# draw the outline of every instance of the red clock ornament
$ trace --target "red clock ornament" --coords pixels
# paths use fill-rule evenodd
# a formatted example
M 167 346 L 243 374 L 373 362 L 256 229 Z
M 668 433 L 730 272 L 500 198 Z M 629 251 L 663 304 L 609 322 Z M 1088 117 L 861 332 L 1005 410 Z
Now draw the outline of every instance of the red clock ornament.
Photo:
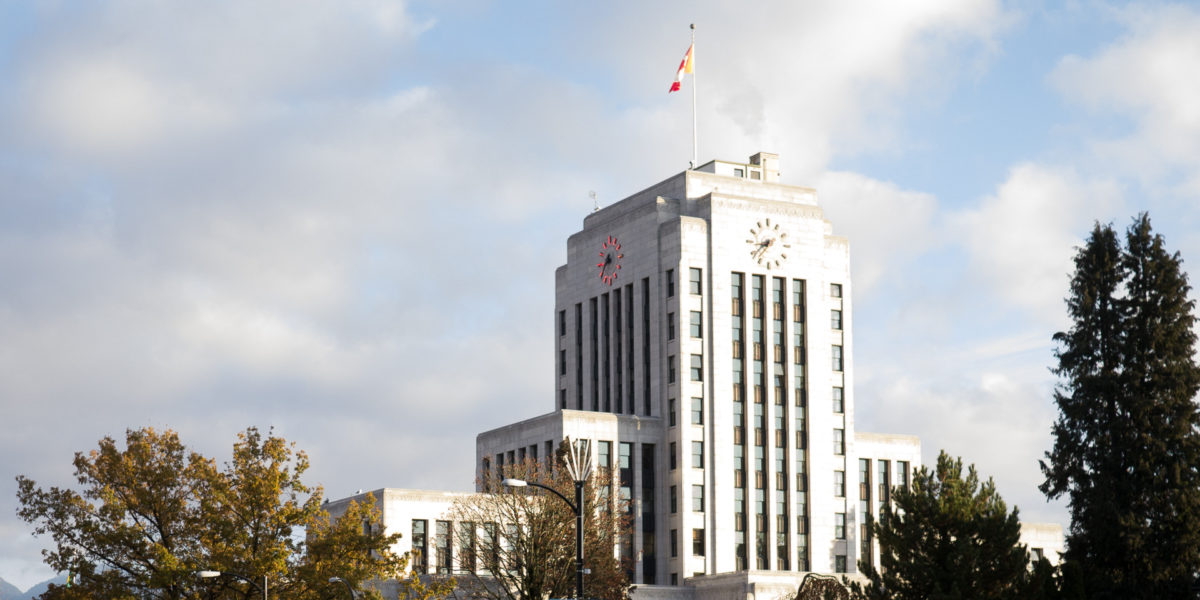
M 599 278 L 606 284 L 611 286 L 617 278 L 618 272 L 621 268 L 620 261 L 623 257 L 620 244 L 616 238 L 610 235 L 602 245 L 599 255 L 602 260 L 596 265 L 599 270 Z

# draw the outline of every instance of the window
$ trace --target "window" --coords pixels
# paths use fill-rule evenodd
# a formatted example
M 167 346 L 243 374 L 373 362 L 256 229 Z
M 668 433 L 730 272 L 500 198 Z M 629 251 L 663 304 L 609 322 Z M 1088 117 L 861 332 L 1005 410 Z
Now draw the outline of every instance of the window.
M 840 512 L 835 514 L 835 539 L 844 540 L 846 539 L 846 513 Z
M 832 345 L 832 371 L 843 371 L 843 346 L 839 345 Z
M 670 556 L 674 558 L 678 556 L 678 530 L 672 529 L 670 533 Z
M 877 478 L 878 492 L 879 503 L 884 504 L 890 502 L 890 485 L 891 481 L 890 462 L 884 459 L 879 459 L 877 463 L 878 474 Z
M 697 529 L 693 529 L 693 555 L 698 556 L 705 556 L 705 529 L 701 528 Z
M 842 284 L 833 283 L 830 287 L 830 296 L 834 298 L 842 298 Z
M 834 330 L 840 330 L 843 328 L 842 323 L 842 311 L 834 308 L 831 312 L 831 328 Z
M 460 546 L 463 551 L 463 555 L 460 559 L 460 570 L 472 573 L 477 572 L 477 529 L 474 522 L 463 522 L 459 532 L 460 542 Z
M 697 397 L 693 397 L 691 400 L 691 423 L 695 425 L 700 425 L 704 423 L 703 412 L 703 398 Z
M 737 177 L 744 177 L 744 169 L 742 168 L 734 168 L 734 176 Z
M 691 464 L 693 468 L 704 468 L 704 443 L 701 441 L 692 441 L 692 460 Z
M 846 490 L 845 471 L 841 470 L 834 470 L 834 488 L 836 497 L 844 497 L 846 494 Z
M 665 274 L 666 284 L 667 298 L 675 296 L 675 273 L 673 269 L 668 269 Z
M 671 485 L 669 492 L 670 506 L 670 510 L 672 514 L 677 514 L 678 499 L 678 495 L 677 486 Z
M 838 554 L 840 555 L 835 555 L 835 572 L 840 573 L 847 573 L 847 559 L 846 555 Z
M 909 484 L 910 465 L 909 461 L 897 461 L 897 486 L 907 491 Z
M 670 470 L 675 470 L 677 466 L 676 449 L 676 442 L 670 442 L 669 447 L 669 466 Z
M 670 576 L 670 585 L 674 586 L 678 585 L 678 574 L 676 573 L 671 573 Z
M 833 442 L 834 455 L 845 455 L 845 429 L 834 429 Z
M 560 375 L 567 375 L 567 357 L 565 349 L 560 349 L 559 364 L 559 369 Z
M 667 340 L 674 340 L 676 336 L 676 332 L 675 313 L 669 311 L 667 319 Z
M 560 337 L 566 335 L 566 310 L 559 310 L 559 333 Z
M 674 427 L 676 424 L 676 402 L 674 398 L 670 398 L 668 402 L 669 404 L 669 426 Z
M 440 520 L 436 522 L 436 537 L 435 541 L 437 553 L 437 574 L 450 575 L 453 569 L 452 542 L 452 527 L 450 521 L 442 521 Z
M 704 485 L 692 485 L 693 495 L 693 512 L 704 512 Z
M 670 384 L 676 382 L 676 371 L 674 357 L 673 355 L 668 356 L 668 383 Z
M 833 413 L 844 413 L 844 388 L 840 387 L 832 387 L 832 397 Z
M 693 338 L 702 338 L 702 311 L 691 311 L 690 316 L 690 336 Z
M 427 573 L 428 569 L 427 552 L 427 520 L 414 519 L 412 522 L 412 549 L 414 554 L 413 561 L 413 570 L 419 573 Z
M 691 381 L 699 382 L 703 380 L 703 359 L 701 355 L 697 354 L 692 354 L 691 359 L 690 371 Z
M 698 268 L 689 268 L 689 290 L 691 294 L 696 295 L 702 294 L 702 270 Z

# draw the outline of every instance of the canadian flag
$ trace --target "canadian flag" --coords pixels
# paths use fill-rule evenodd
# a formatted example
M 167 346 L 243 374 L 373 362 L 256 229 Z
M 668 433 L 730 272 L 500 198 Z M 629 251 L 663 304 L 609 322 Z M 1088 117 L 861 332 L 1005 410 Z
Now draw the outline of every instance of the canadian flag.
M 674 81 L 669 89 L 669 93 L 677 91 L 681 89 L 681 84 L 686 73 L 693 73 L 693 51 L 694 45 L 690 45 L 679 67 Z

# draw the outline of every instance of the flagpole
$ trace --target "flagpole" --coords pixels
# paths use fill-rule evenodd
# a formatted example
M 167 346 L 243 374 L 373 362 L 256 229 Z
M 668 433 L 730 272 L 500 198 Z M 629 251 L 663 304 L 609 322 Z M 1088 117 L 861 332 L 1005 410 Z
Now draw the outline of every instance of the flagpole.
M 693 77 L 692 81 L 693 85 L 693 100 L 692 104 L 693 112 L 693 154 L 692 169 L 699 167 L 698 160 L 697 123 L 697 112 L 696 107 L 697 85 L 696 74 L 694 66 L 695 62 L 695 52 L 694 48 L 695 42 L 695 30 L 696 26 L 693 22 L 690 26 L 691 32 L 692 63 L 693 67 L 692 73 Z

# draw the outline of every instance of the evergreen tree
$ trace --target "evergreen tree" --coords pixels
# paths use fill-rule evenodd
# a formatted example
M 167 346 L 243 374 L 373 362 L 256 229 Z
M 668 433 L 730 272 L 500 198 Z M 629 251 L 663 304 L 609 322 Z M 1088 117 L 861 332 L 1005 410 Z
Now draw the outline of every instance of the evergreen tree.
M 962 459 L 953 459 L 942 451 L 934 470 L 924 467 L 915 473 L 910 489 L 898 488 L 893 492 L 891 504 L 885 505 L 879 521 L 868 526 L 880 549 L 880 570 L 864 560 L 858 564 L 869 583 L 865 585 L 851 583 L 856 598 L 874 600 L 992 600 L 1036 597 L 1029 588 L 1029 557 L 1025 547 L 1019 544 L 1020 525 L 1016 508 L 1009 512 L 991 480 L 981 483 L 973 466 L 969 467 L 964 478 Z
M 1052 499 L 1067 494 L 1072 517 L 1065 558 L 1089 598 L 1192 598 L 1190 588 L 1200 567 L 1200 417 L 1193 399 L 1200 386 L 1200 370 L 1194 362 L 1193 303 L 1187 296 L 1190 289 L 1178 254 L 1167 253 L 1161 236 L 1152 233 L 1148 215 L 1142 214 L 1130 225 L 1123 250 L 1112 227 L 1097 225 L 1075 259 L 1075 270 L 1067 303 L 1074 327 L 1055 335 L 1060 383 L 1054 395 L 1061 414 L 1053 429 L 1055 444 L 1041 465 L 1047 479 L 1040 489 Z

